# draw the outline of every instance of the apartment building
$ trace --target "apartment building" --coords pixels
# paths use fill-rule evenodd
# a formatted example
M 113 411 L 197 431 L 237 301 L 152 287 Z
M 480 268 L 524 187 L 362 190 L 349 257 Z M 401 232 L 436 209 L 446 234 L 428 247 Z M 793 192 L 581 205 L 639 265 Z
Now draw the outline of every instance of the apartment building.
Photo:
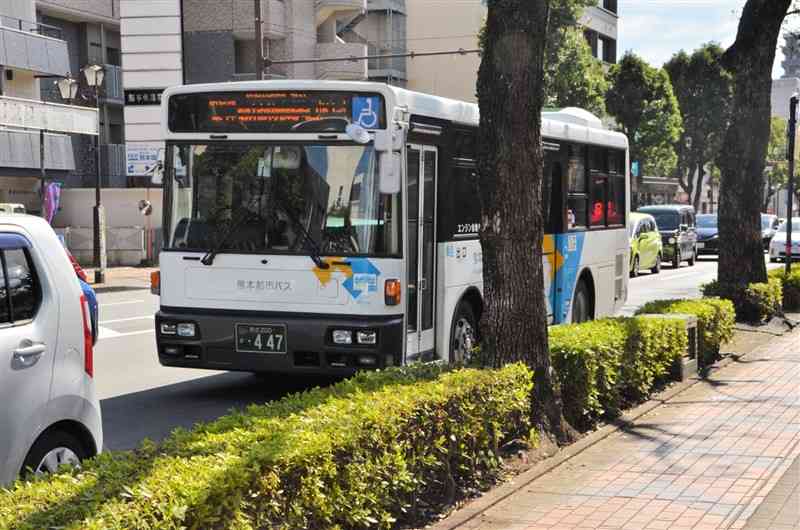
M 63 31 L 58 27 L 39 20 L 35 0 L 0 0 L 0 202 L 23 203 L 29 211 L 37 212 L 41 209 L 41 186 L 46 182 L 64 182 L 77 168 L 73 133 L 91 134 L 97 131 L 97 118 L 94 110 L 68 105 L 55 105 L 42 100 L 42 87 L 52 86 L 53 80 L 70 76 L 71 71 L 69 46 Z
M 36 0 L 37 21 L 47 27 L 57 28 L 67 45 L 69 57 L 69 72 L 79 83 L 79 89 L 74 104 L 93 108 L 97 106 L 94 89 L 87 85 L 82 69 L 89 65 L 98 65 L 104 68 L 104 81 L 99 92 L 101 185 L 105 188 L 127 187 L 129 183 L 126 173 L 121 54 L 120 22 L 118 0 Z M 64 181 L 65 187 L 94 187 L 97 178 L 96 159 L 93 139 L 86 136 L 76 136 L 72 139 L 75 156 L 75 169 L 69 172 Z M 53 80 L 41 80 L 41 100 L 64 103 Z
M 464 50 L 478 49 L 478 34 L 486 16 L 486 7 L 483 2 L 459 2 L 455 6 L 452 0 L 406 0 L 407 16 L 407 32 L 406 47 L 416 52 L 424 52 Z M 411 89 L 466 101 L 476 101 L 475 87 L 480 58 L 477 54 L 438 56 L 409 59 L 407 64 L 408 80 L 407 86 Z M 587 8 L 580 20 L 585 35 L 595 57 L 611 65 L 617 61 L 618 13 L 617 0 L 599 0 L 597 6 Z

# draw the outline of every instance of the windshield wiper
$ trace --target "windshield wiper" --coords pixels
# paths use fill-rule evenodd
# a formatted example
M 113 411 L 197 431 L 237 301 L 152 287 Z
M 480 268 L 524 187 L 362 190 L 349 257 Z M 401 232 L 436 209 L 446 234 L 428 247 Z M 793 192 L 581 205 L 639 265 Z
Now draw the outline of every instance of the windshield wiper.
M 251 214 L 248 206 L 239 219 L 234 223 L 232 223 L 228 230 L 218 244 L 208 250 L 201 260 L 201 264 L 208 266 L 212 265 L 217 254 L 218 254 L 222 251 L 224 246 L 232 235 L 238 231 Z
M 300 233 L 302 238 L 301 243 L 304 249 L 308 244 L 309 250 L 309 256 L 318 268 L 325 270 L 331 267 L 330 265 L 321 259 L 322 250 L 305 227 L 286 207 L 280 204 L 279 207 Z

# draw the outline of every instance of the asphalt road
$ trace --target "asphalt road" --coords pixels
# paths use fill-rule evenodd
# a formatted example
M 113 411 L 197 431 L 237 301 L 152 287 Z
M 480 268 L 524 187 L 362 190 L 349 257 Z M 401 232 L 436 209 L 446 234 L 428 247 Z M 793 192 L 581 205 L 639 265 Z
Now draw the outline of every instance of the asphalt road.
M 160 367 L 156 354 L 153 316 L 158 306 L 158 298 L 143 290 L 100 293 L 100 337 L 95 356 L 95 379 L 102 408 L 106 449 L 127 449 L 136 447 L 143 438 L 161 439 L 177 427 L 190 427 L 198 422 L 213 420 L 233 408 L 241 408 L 252 403 L 263 403 L 291 393 L 330 382 L 323 379 L 294 379 L 284 376 L 262 379 L 247 373 L 233 373 Z M 622 314 L 631 314 L 646 301 L 663 298 L 699 297 L 699 285 L 716 277 L 717 257 L 704 257 L 692 268 L 684 263 L 678 270 L 665 266 L 659 276 L 646 273 L 630 281 L 628 302 Z

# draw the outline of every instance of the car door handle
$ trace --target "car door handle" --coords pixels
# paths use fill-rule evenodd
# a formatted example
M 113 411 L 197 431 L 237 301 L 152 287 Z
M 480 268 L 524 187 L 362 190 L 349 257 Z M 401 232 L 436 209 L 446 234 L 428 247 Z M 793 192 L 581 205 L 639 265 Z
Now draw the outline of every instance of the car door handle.
M 46 345 L 43 343 L 33 343 L 30 341 L 23 341 L 20 347 L 13 351 L 13 356 L 14 360 L 20 363 L 24 367 L 33 366 L 46 351 Z

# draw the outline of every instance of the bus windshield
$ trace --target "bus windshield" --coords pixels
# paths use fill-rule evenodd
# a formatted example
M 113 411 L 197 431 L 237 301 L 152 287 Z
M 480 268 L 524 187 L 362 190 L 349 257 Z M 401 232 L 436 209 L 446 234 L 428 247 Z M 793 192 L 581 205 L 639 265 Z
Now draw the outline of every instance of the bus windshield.
M 308 255 L 311 249 L 317 249 L 324 255 L 396 256 L 400 254 L 400 196 L 380 194 L 378 187 L 377 158 L 372 145 L 305 143 L 280 144 L 266 143 L 219 142 L 206 144 L 174 145 L 167 149 L 172 163 L 171 178 L 167 179 L 171 199 L 170 240 L 166 248 L 184 250 L 247 253 L 282 253 Z

